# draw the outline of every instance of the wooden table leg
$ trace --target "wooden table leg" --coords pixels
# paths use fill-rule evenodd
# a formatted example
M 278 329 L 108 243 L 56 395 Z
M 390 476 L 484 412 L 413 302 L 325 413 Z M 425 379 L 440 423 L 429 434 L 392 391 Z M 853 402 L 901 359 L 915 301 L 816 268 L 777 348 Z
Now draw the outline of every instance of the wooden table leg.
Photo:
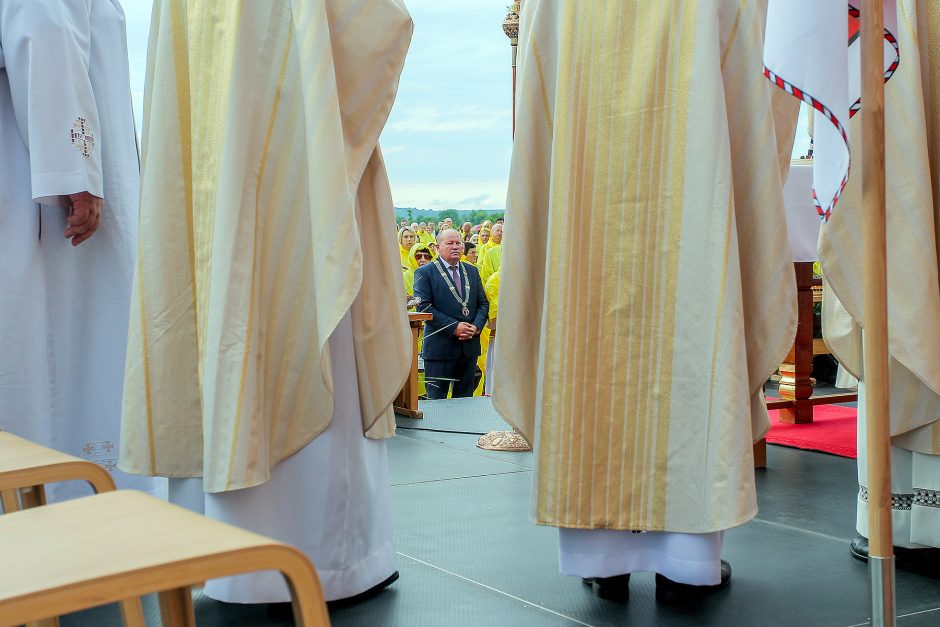
M 767 444 L 766 439 L 761 439 L 753 445 L 754 468 L 767 468 L 766 449 Z
M 191 590 L 187 587 L 160 592 L 159 597 L 162 624 L 166 627 L 195 627 L 195 618 Z
M 124 627 L 146 627 L 146 623 L 141 602 L 139 598 L 124 600 L 120 604 Z
M 799 319 L 794 345 L 784 363 L 780 365 L 781 380 L 779 386 L 779 394 L 782 399 L 793 401 L 793 406 L 781 409 L 779 416 L 780 422 L 792 424 L 812 423 L 813 419 L 813 404 L 804 402 L 814 394 L 811 379 L 813 363 L 813 330 L 814 310 L 812 285 L 813 273 L 813 264 L 809 262 L 795 262 L 795 269 L 797 284 L 798 311 Z
M 20 504 L 17 490 L 4 490 L 0 492 L 0 504 L 5 514 L 16 512 L 20 510 Z
M 23 504 L 23 508 L 26 509 L 46 505 L 46 497 L 43 484 L 29 488 L 25 488 L 21 490 L 21 496 Z

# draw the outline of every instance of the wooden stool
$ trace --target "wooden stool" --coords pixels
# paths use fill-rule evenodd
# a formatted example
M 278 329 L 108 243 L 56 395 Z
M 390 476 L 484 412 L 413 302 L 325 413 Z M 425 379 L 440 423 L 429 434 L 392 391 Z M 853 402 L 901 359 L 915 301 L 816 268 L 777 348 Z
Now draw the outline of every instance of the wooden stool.
M 123 489 L 0 516 L 0 551 L 3 567 L 0 571 L 0 625 L 16 625 L 158 592 L 163 625 L 190 626 L 195 624 L 190 586 L 209 579 L 266 570 L 279 570 L 285 577 L 292 594 L 295 623 L 303 627 L 330 625 L 317 573 L 307 557 L 298 549 L 208 518 L 135 491 Z M 125 623 L 134 627 L 144 627 L 143 616 L 125 617 Z
M 17 491 L 24 488 L 33 488 L 36 496 L 35 501 L 26 505 L 45 505 L 45 495 L 43 486 L 48 483 L 73 480 L 87 481 L 97 493 L 115 490 L 115 484 L 109 473 L 97 464 L 50 449 L 14 435 L 8 432 L 0 432 L 0 500 L 5 514 L 21 510 Z

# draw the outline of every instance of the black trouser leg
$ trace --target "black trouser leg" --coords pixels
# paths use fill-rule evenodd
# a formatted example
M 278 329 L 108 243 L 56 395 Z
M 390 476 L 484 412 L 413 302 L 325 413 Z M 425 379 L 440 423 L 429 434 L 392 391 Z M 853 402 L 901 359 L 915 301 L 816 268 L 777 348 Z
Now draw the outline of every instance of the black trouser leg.
M 427 397 L 430 400 L 446 399 L 450 387 L 453 368 L 453 360 L 424 360 L 425 382 Z
M 454 382 L 452 397 L 454 398 L 471 397 L 476 387 L 476 358 L 468 358 L 464 357 L 455 361 L 452 377 L 458 380 Z

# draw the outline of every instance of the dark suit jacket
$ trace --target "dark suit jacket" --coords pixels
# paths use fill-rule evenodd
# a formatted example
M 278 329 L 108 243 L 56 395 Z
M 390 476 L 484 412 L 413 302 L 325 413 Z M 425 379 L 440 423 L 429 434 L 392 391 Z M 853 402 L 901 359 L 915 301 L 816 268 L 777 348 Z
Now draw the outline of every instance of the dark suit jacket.
M 481 353 L 479 334 L 470 340 L 461 341 L 454 335 L 458 322 L 468 322 L 482 330 L 487 321 L 489 306 L 477 268 L 472 264 L 460 262 L 461 269 L 466 271 L 468 285 L 463 285 L 464 295 L 469 294 L 467 305 L 470 315 L 462 316 L 462 307 L 450 290 L 450 276 L 447 263 L 438 259 L 417 269 L 414 274 L 414 295 L 420 300 L 416 311 L 433 314 L 433 319 L 428 321 L 425 326 L 422 355 L 425 360 L 450 360 L 465 357 L 478 357 Z M 449 279 L 442 278 L 439 268 L 443 269 Z

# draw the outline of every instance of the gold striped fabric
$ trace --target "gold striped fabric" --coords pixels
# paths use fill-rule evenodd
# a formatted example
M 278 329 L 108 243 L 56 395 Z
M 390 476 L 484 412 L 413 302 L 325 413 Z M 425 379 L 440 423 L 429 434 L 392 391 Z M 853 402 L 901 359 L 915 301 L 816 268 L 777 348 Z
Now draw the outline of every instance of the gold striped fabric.
M 401 278 L 396 250 L 383 231 L 393 204 L 377 139 L 392 105 L 411 32 L 412 22 L 399 0 L 295 0 L 280 2 L 158 0 L 154 7 L 147 77 L 139 251 L 126 372 L 120 467 L 131 472 L 176 477 L 204 476 L 207 492 L 232 490 L 264 483 L 273 466 L 308 443 L 329 425 L 333 407 L 329 337 L 345 314 L 351 311 L 364 431 L 373 437 L 390 437 L 395 431 L 390 406 L 410 368 L 410 332 L 404 311 L 387 305 L 400 300 Z
M 571 3 L 534 0 L 523 5 L 518 116 L 507 211 L 507 227 L 515 236 L 502 271 L 499 351 L 496 365 L 494 403 L 501 414 L 536 442 L 537 470 L 534 517 L 539 524 L 575 528 L 708 532 L 739 525 L 756 514 L 752 443 L 768 426 L 760 387 L 786 354 L 795 334 L 795 284 L 787 240 L 771 88 L 762 82 L 760 58 L 765 7 L 762 2 L 709 0 L 638 3 L 613 0 Z M 778 124 L 792 129 L 796 108 L 783 106 Z M 556 257 L 571 260 L 566 265 L 545 264 Z M 580 237 L 565 237 L 575 227 Z
M 922 453 L 940 454 L 940 274 L 938 267 L 940 227 L 940 3 L 915 0 L 898 0 L 898 38 L 902 63 L 885 87 L 885 132 L 887 236 L 891 431 L 896 445 Z M 864 327 L 862 262 L 861 173 L 861 116 L 855 116 L 850 123 L 853 172 L 833 216 L 820 233 L 820 258 L 833 294 L 852 318 Z M 859 326 L 839 321 L 833 314 L 824 316 L 824 332 L 837 357 L 853 372 L 864 377 L 858 340 Z M 841 306 L 828 302 L 827 310 L 838 311 Z

